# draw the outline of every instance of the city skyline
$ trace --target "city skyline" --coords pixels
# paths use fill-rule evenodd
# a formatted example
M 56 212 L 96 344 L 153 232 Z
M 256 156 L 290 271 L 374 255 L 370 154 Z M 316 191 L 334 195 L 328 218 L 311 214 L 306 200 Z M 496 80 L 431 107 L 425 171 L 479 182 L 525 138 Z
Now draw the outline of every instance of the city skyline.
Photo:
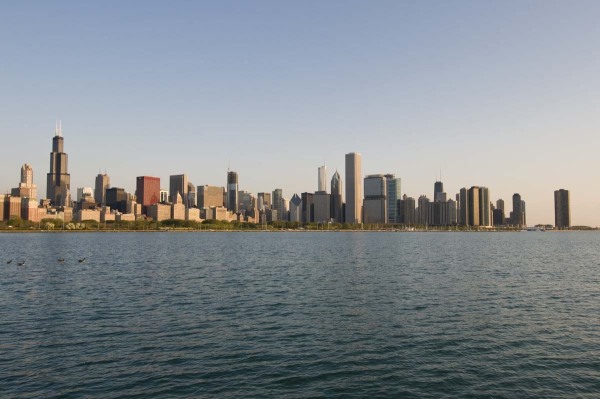
M 401 179 L 392 174 L 363 175 L 362 170 L 362 154 L 354 152 L 345 154 L 346 195 L 338 195 L 336 200 L 332 195 L 341 192 L 341 178 L 336 169 L 331 181 L 331 194 L 325 188 L 326 166 L 317 167 L 317 190 L 313 192 L 303 191 L 302 196 L 308 195 L 311 211 L 306 210 L 307 205 L 303 204 L 304 214 L 301 219 L 305 222 L 311 221 L 322 222 L 333 220 L 340 221 L 334 203 L 343 202 L 345 211 L 344 219 L 350 223 L 387 224 L 417 224 L 437 226 L 461 225 L 482 226 L 511 225 L 521 227 L 527 226 L 525 203 L 518 192 L 512 195 L 512 211 L 507 215 L 503 198 L 498 198 L 494 203 L 487 187 L 474 186 L 469 189 L 463 187 L 455 195 L 456 201 L 447 198 L 443 182 L 436 177 L 431 199 L 425 194 L 419 195 L 415 218 L 403 216 L 396 220 L 396 212 L 408 213 L 406 199 L 414 203 L 415 199 L 400 190 Z M 276 188 L 272 193 L 273 203 L 264 200 L 268 193 L 260 192 L 255 195 L 247 190 L 240 190 L 237 171 L 227 170 L 227 183 L 224 187 L 206 185 L 196 186 L 189 180 L 187 174 L 169 175 L 169 190 L 161 188 L 160 177 L 137 176 L 134 193 L 121 187 L 110 187 L 110 175 L 99 173 L 95 178 L 95 188 L 84 186 L 75 188 L 77 194 L 75 203 L 87 203 L 83 207 L 106 204 L 122 213 L 133 213 L 127 206 L 129 195 L 139 207 L 140 214 L 156 214 L 157 210 L 150 212 L 148 205 L 169 202 L 178 206 L 179 211 L 171 214 L 188 219 L 188 208 L 203 208 L 203 200 L 196 195 L 196 189 L 203 198 L 202 190 L 209 187 L 223 192 L 222 207 L 234 214 L 240 210 L 257 205 L 259 210 L 264 211 L 264 206 L 275 211 L 267 220 L 290 220 L 289 207 L 291 199 L 284 197 L 282 188 Z M 11 190 L 10 196 L 29 198 L 34 201 L 49 200 L 54 207 L 71 206 L 70 176 L 67 172 L 68 155 L 64 150 L 64 139 L 62 135 L 61 122 L 57 121 L 50 157 L 50 171 L 48 175 L 47 198 L 36 197 L 33 169 L 27 162 L 22 166 L 19 187 Z M 555 223 L 557 227 L 571 227 L 570 216 L 571 212 L 569 190 L 560 189 L 554 192 Z M 565 216 L 558 223 L 557 192 L 565 192 L 568 199 L 563 200 Z M 248 200 L 257 202 L 244 205 L 240 202 L 244 195 L 249 195 Z M 151 194 L 146 196 L 148 182 L 152 182 Z M 346 197 L 350 199 L 350 207 L 346 206 Z M 85 192 L 93 201 L 83 198 Z M 536 225 L 552 225 L 549 223 L 536 223 Z M 295 192 L 292 197 L 299 197 Z
M 137 176 L 159 176 L 165 190 L 170 176 L 183 173 L 196 185 L 221 185 L 228 165 L 239 174 L 240 189 L 258 193 L 281 188 L 287 200 L 295 193 L 316 190 L 315 167 L 325 164 L 330 172 L 344 173 L 344 154 L 357 150 L 363 157 L 363 176 L 390 172 L 402 179 L 402 194 L 431 196 L 431 183 L 442 168 L 446 191 L 451 195 L 473 184 L 490 188 L 492 202 L 501 198 L 509 204 L 515 192 L 527 200 L 527 225 L 553 223 L 553 192 L 563 186 L 571 192 L 571 225 L 600 226 L 600 192 L 589 189 L 589 181 L 598 180 L 599 163 L 593 151 L 600 142 L 596 97 L 600 84 L 594 75 L 600 64 L 597 53 L 600 7 L 597 3 L 497 2 L 490 3 L 416 4 L 383 1 L 377 5 L 333 2 L 292 7 L 269 2 L 239 6 L 182 4 L 178 7 L 150 3 L 145 9 L 120 4 L 110 10 L 102 5 L 64 3 L 31 7 L 21 4 L 3 5 L 1 33 L 14 39 L 6 44 L 2 69 L 4 119 L 0 120 L 6 151 L 0 164 L 0 190 L 7 192 L 18 184 L 18 170 L 25 162 L 32 166 L 39 195 L 46 192 L 44 175 L 48 172 L 48 140 L 54 120 L 62 118 L 69 163 L 71 194 L 79 187 L 94 187 L 94 177 L 106 170 L 113 185 L 134 193 Z

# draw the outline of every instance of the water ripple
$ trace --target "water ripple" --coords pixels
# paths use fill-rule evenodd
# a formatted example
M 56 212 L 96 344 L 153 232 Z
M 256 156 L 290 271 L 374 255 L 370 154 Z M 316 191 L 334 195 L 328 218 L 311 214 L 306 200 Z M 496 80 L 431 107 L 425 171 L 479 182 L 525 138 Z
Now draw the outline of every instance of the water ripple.
M 0 243 L 0 253 L 27 261 L 25 268 L 3 264 L 0 270 L 0 390 L 6 398 L 70 398 L 223 397 L 227 398 L 414 397 L 448 398 L 465 397 L 570 397 L 593 398 L 600 397 L 600 274 L 596 255 L 600 236 L 586 233 L 518 234 L 296 234 L 219 234 L 124 234 L 90 233 L 86 234 L 3 234 Z M 48 260 L 64 257 L 68 260 L 60 266 Z M 89 259 L 83 266 L 75 261 L 82 257 Z

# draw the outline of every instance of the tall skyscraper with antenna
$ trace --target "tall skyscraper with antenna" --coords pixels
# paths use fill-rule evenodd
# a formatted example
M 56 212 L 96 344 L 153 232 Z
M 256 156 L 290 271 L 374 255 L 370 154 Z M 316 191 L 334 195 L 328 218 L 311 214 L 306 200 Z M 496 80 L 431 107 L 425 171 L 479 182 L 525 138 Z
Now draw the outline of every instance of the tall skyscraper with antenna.
M 238 174 L 234 171 L 228 171 L 227 176 L 227 210 L 236 213 L 238 210 Z
M 47 176 L 47 197 L 53 206 L 70 206 L 71 202 L 70 189 L 70 175 L 68 172 L 68 156 L 64 151 L 64 139 L 62 136 L 62 128 L 61 123 L 59 120 L 56 125 L 55 132 L 52 142 L 52 151 L 50 155 L 50 170 Z

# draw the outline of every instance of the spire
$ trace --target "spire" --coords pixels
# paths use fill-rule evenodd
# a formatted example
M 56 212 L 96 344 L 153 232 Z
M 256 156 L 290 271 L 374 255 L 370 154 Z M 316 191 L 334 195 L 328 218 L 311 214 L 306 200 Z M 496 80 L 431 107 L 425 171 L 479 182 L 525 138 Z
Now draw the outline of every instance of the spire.
M 55 124 L 55 136 L 62 136 L 62 127 L 61 120 L 57 120 Z

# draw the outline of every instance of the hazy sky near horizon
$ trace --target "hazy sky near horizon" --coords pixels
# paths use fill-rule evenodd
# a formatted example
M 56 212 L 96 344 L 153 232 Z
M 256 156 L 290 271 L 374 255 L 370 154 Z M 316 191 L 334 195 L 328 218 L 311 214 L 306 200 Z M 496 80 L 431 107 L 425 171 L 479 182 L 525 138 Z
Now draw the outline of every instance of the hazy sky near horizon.
M 170 174 L 186 173 L 193 184 L 225 185 L 228 165 L 239 173 L 240 188 L 254 193 L 281 188 L 288 199 L 295 193 L 317 190 L 317 166 L 327 164 L 329 180 L 336 168 L 344 178 L 344 153 L 359 152 L 363 155 L 363 174 L 394 173 L 402 179 L 402 194 L 433 196 L 433 184 L 441 169 L 445 189 L 451 197 L 462 187 L 489 186 L 493 201 L 503 197 L 510 212 L 512 193 L 519 192 L 527 203 L 528 224 L 554 223 L 553 190 L 563 187 L 571 191 L 573 224 L 600 225 L 599 149 L 600 143 L 600 1 L 381 1 L 57 2 L 23 2 L 0 4 L 0 127 L 3 148 L 0 164 L 0 189 L 5 191 L 18 185 L 21 164 L 31 163 L 40 198 L 44 196 L 55 120 L 62 119 L 73 197 L 78 186 L 93 186 L 97 171 L 108 171 L 112 185 L 134 191 L 136 175 L 159 176 L 165 189 Z

